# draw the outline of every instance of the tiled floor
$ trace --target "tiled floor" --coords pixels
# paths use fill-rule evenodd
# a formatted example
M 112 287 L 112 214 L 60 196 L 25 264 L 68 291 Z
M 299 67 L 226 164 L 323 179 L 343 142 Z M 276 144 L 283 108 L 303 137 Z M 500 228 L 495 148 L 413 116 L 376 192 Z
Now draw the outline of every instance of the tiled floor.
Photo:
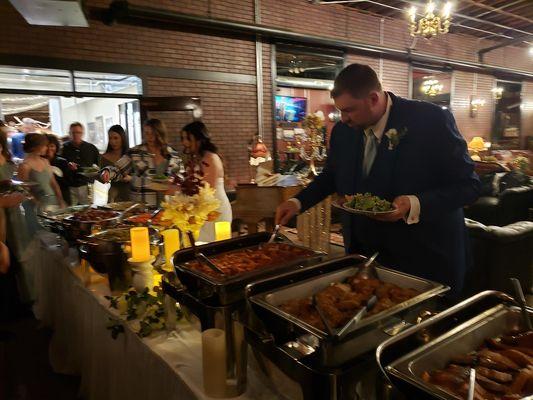
M 79 384 L 79 378 L 75 377 L 56 374 L 52 371 L 48 361 L 48 345 L 50 337 L 50 331 L 40 327 L 38 322 L 32 316 L 26 316 L 13 322 L 0 324 L 0 400 L 73 400 L 78 399 L 77 395 Z

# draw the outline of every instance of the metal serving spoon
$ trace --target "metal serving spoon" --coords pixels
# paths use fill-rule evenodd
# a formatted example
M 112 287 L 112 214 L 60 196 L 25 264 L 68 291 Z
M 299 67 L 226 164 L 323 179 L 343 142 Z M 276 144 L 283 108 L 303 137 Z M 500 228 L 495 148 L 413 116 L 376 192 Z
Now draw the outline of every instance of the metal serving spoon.
M 354 278 L 363 279 L 376 279 L 378 278 L 376 270 L 374 265 L 373 264 L 375 260 L 378 256 L 380 252 L 376 252 L 366 261 L 356 274 Z
M 474 400 L 475 390 L 476 372 L 477 371 L 473 368 L 470 369 L 469 382 L 469 386 L 468 391 L 467 400 Z

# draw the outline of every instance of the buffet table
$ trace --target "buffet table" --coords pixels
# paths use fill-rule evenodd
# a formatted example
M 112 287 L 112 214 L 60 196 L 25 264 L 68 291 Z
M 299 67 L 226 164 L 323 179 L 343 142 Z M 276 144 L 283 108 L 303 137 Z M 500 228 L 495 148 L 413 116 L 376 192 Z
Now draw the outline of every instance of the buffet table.
M 97 274 L 87 274 L 80 265 L 76 251 L 59 245 L 55 235 L 44 232 L 33 243 L 34 252 L 28 265 L 34 276 L 36 300 L 34 310 L 36 317 L 54 331 L 50 344 L 50 362 L 55 372 L 81 376 L 80 395 L 85 399 L 111 400 L 124 399 L 206 399 L 203 389 L 202 374 L 202 352 L 200 331 L 187 322 L 179 322 L 175 332 L 159 331 L 146 338 L 139 338 L 126 323 L 125 330 L 114 341 L 107 327 L 110 319 L 118 316 L 108 306 L 109 302 L 103 297 L 110 294 L 106 281 Z M 248 391 L 237 399 L 274 399 L 279 397 L 261 381 L 256 369 L 248 367 Z

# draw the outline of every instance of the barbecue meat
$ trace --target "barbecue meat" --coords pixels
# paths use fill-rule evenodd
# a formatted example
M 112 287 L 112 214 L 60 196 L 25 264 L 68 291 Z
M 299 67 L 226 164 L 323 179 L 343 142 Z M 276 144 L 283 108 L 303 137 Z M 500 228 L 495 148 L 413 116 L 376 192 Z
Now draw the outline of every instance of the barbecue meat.
M 488 349 L 484 349 L 479 352 L 482 361 L 484 357 L 496 366 L 494 368 L 501 371 L 514 370 L 518 370 L 519 366 L 514 362 L 500 353 L 492 351 Z
M 477 367 L 476 369 L 476 373 L 492 380 L 501 383 L 507 383 L 512 381 L 513 380 L 513 376 L 511 374 L 484 367 Z
M 469 367 L 475 367 L 476 373 L 475 399 L 484 400 L 516 400 L 533 395 L 533 358 L 526 352 L 533 349 L 529 341 L 531 336 L 528 332 L 484 340 L 487 346 L 467 354 L 453 356 L 450 363 L 444 369 L 431 372 L 427 371 L 422 374 L 422 379 L 440 387 L 444 390 L 464 399 L 468 390 Z

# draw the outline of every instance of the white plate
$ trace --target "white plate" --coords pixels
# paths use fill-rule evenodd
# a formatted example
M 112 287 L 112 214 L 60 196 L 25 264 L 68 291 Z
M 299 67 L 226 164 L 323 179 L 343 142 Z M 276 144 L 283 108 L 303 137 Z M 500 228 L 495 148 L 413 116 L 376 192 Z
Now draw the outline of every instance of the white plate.
M 371 216 L 385 216 L 393 213 L 396 211 L 396 207 L 388 211 L 369 211 L 365 210 L 355 209 L 347 205 L 351 202 L 346 202 L 341 205 L 339 204 L 333 204 L 337 207 L 347 212 L 358 215 Z

